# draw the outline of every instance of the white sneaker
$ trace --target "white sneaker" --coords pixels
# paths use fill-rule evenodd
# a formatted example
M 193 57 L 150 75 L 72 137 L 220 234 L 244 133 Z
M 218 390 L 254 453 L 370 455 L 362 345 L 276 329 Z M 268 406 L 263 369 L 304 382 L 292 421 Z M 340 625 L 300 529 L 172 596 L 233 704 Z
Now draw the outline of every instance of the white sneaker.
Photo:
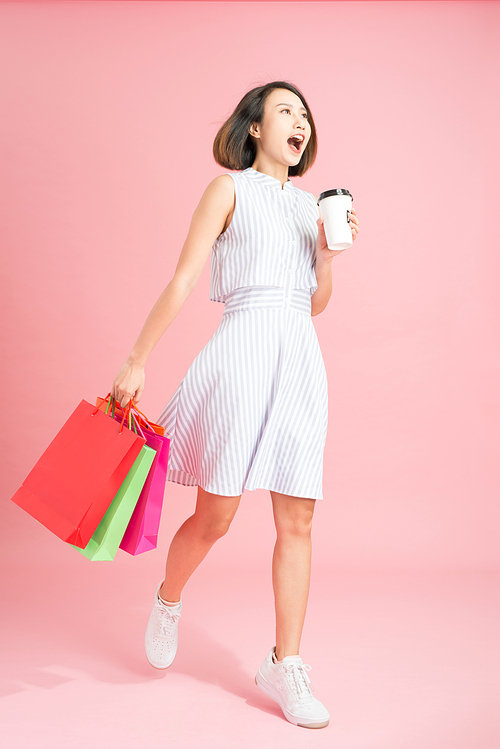
M 295 725 L 308 728 L 323 728 L 329 724 L 330 715 L 322 703 L 317 700 L 312 694 L 313 689 L 307 673 L 311 667 L 303 662 L 300 656 L 286 656 L 281 663 L 275 664 L 272 657 L 275 651 L 274 647 L 268 655 L 257 673 L 255 681 L 259 688 L 279 704 L 287 720 Z
M 146 630 L 145 641 L 146 654 L 150 664 L 157 669 L 166 669 L 171 665 L 176 655 L 178 640 L 178 620 L 181 614 L 182 602 L 175 606 L 166 606 L 159 598 L 160 583 L 156 591 L 154 604 Z

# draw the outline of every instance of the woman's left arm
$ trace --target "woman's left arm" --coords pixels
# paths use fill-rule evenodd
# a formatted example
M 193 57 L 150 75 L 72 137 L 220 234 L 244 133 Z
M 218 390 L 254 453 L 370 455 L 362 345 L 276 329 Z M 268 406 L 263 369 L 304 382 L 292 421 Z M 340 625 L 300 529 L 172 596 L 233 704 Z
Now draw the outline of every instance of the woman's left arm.
M 320 313 L 326 308 L 332 292 L 332 273 L 331 264 L 334 257 L 345 250 L 334 251 L 329 249 L 326 240 L 323 222 L 323 218 L 320 216 L 317 221 L 318 227 L 318 233 L 316 245 L 316 258 L 315 271 L 318 287 L 311 298 L 311 315 L 314 316 Z M 356 214 L 356 210 L 352 209 L 350 213 L 350 224 L 352 233 L 353 241 L 355 240 L 359 231 L 359 222 Z

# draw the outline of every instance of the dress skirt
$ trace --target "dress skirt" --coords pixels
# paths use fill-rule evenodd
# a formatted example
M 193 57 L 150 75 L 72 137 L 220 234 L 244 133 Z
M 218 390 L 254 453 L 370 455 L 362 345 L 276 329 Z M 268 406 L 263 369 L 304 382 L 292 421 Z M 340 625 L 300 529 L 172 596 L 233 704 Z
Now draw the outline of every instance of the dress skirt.
M 227 296 L 221 323 L 211 339 L 197 356 L 158 420 L 171 440 L 167 479 L 184 485 L 199 485 L 208 492 L 224 496 L 238 496 L 245 490 L 265 489 L 292 496 L 322 500 L 323 455 L 327 429 L 328 396 L 325 367 L 311 316 L 310 294 L 305 290 L 286 291 L 276 287 L 239 288 Z

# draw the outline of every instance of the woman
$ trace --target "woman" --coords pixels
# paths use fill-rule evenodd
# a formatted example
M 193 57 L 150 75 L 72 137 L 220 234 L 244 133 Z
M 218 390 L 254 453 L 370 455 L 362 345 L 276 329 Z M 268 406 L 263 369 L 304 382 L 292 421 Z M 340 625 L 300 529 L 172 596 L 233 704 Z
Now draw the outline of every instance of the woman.
M 327 422 L 327 387 L 323 361 L 311 318 L 325 309 L 332 291 L 331 261 L 339 252 L 328 250 L 315 196 L 294 186 L 288 176 L 300 176 L 314 163 L 317 147 L 315 125 L 309 108 L 301 92 L 289 82 L 277 81 L 249 90 L 217 135 L 214 144 L 214 159 L 225 168 L 241 171 L 220 175 L 209 184 L 196 209 L 173 277 L 152 310 L 128 358 L 116 376 L 111 393 L 123 405 L 142 396 L 146 359 L 175 317 L 196 284 L 211 252 L 211 299 L 226 304 L 222 321 L 210 342 L 201 351 L 158 420 L 171 439 L 168 480 L 198 487 L 196 510 L 177 531 L 169 549 L 164 580 L 158 587 L 146 634 L 146 655 L 155 668 L 168 668 L 176 655 L 182 588 L 218 538 L 226 534 L 245 489 L 268 489 L 271 494 L 277 537 L 273 558 L 273 582 L 276 616 L 276 642 L 257 673 L 256 684 L 279 704 L 289 722 L 308 728 L 324 728 L 329 722 L 328 710 L 313 696 L 306 667 L 298 653 L 309 591 L 311 552 L 311 528 L 315 501 L 322 498 L 322 462 Z M 360 227 L 353 209 L 350 224 L 354 240 Z

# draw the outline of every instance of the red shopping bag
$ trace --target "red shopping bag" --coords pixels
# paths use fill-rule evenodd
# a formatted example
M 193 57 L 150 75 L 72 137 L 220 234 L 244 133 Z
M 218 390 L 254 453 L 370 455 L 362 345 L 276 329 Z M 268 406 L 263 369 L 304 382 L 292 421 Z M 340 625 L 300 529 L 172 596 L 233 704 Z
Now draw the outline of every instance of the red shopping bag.
M 16 503 L 61 539 L 81 548 L 86 546 L 126 477 L 145 442 L 144 438 L 108 416 L 83 399 L 76 409 L 50 444 L 12 499 Z
M 152 448 L 157 452 L 133 514 L 128 525 L 120 545 L 121 549 L 133 555 L 139 554 L 156 548 L 166 482 L 170 442 L 169 438 L 157 434 L 145 427 L 144 432 L 147 446 Z

